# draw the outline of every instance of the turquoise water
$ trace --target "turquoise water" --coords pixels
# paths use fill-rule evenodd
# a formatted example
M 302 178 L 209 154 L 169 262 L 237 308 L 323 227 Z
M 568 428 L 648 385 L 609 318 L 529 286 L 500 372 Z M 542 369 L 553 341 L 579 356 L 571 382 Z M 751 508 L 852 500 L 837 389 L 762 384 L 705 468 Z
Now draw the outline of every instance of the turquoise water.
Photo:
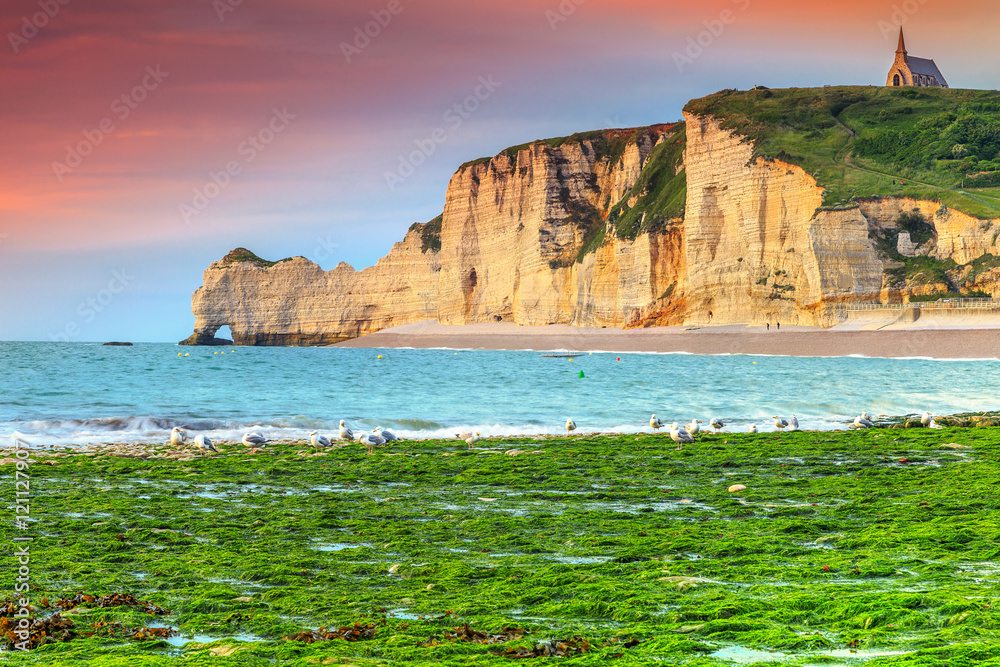
M 237 439 L 252 427 L 270 437 L 305 438 L 314 428 L 332 435 L 343 418 L 355 429 L 390 428 L 406 438 L 449 437 L 464 428 L 492 435 L 562 433 L 567 417 L 575 420 L 581 432 L 647 432 L 651 413 L 668 422 L 721 417 L 729 430 L 745 431 L 750 422 L 772 431 L 770 416 L 797 414 L 804 429 L 842 428 L 864 409 L 873 414 L 899 415 L 929 411 L 938 414 L 997 409 L 1000 404 L 1000 360 L 938 361 L 917 359 L 815 358 L 594 353 L 568 358 L 541 358 L 537 352 L 342 349 L 336 348 L 223 348 L 181 348 L 171 344 L 144 344 L 119 348 L 83 343 L 0 343 L 0 436 L 22 435 L 34 445 L 163 441 L 174 424 L 205 432 L 215 439 Z

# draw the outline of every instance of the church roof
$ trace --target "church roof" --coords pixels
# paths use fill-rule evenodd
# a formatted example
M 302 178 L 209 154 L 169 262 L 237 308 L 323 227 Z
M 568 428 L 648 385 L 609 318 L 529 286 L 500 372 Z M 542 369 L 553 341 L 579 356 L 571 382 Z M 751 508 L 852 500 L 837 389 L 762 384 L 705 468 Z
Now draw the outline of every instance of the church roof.
M 941 85 L 948 85 L 942 74 L 932 59 L 926 59 L 907 55 L 906 62 L 910 70 L 913 74 L 917 74 L 936 77 Z

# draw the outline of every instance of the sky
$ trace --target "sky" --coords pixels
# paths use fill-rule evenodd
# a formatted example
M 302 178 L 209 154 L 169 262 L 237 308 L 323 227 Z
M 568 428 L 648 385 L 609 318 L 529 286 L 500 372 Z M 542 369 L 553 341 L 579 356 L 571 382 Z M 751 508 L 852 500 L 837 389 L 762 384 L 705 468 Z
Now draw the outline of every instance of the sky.
M 190 299 L 208 265 L 238 246 L 270 260 L 302 254 L 329 270 L 344 260 L 360 270 L 386 254 L 412 223 L 430 220 L 441 212 L 448 180 L 460 164 L 528 141 L 602 128 L 641 126 L 679 120 L 686 101 L 727 88 L 821 86 L 827 84 L 884 85 L 902 23 L 911 55 L 934 58 L 953 88 L 998 88 L 1000 15 L 993 0 L 843 0 L 830 4 L 784 0 L 506 0 L 502 3 L 433 0 L 3 0 L 0 17 L 0 340 L 179 341 L 193 329 Z

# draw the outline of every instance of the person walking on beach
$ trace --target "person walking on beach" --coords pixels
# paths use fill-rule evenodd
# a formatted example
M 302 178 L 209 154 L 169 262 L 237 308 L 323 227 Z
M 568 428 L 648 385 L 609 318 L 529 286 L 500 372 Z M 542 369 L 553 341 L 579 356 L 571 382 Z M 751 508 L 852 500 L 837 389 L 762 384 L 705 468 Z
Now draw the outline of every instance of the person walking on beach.
M 766 328 L 768 332 L 769 330 L 769 323 L 770 322 L 766 323 Z
M 780 322 L 776 322 L 776 327 L 780 332 Z

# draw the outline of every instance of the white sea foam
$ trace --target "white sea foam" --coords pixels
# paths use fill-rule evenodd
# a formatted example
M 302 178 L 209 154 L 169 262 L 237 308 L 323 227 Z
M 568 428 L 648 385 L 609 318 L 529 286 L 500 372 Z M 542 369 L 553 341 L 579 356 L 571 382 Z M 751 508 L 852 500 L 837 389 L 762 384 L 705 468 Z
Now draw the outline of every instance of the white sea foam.
M 803 429 L 841 429 L 864 410 L 876 415 L 944 414 L 996 410 L 1000 384 L 995 363 L 965 360 L 895 360 L 858 358 L 797 358 L 767 355 L 705 355 L 566 350 L 545 352 L 575 355 L 573 362 L 539 358 L 540 352 L 318 348 L 241 348 L 236 355 L 189 347 L 191 357 L 178 357 L 175 346 L 148 344 L 111 352 L 99 345 L 62 344 L 33 343 L 0 343 L 0 362 L 31 368 L 33 373 L 10 373 L 0 385 L 0 439 L 19 433 L 30 442 L 45 446 L 115 442 L 165 442 L 173 425 L 220 440 L 239 440 L 246 431 L 260 430 L 268 439 L 305 441 L 312 429 L 335 436 L 340 418 L 360 432 L 382 425 L 407 439 L 450 438 L 462 431 L 480 432 L 483 437 L 556 436 L 565 434 L 565 419 L 573 418 L 579 427 L 576 433 L 648 433 L 651 412 L 668 423 L 702 419 L 704 431 L 712 416 L 724 419 L 728 431 L 743 432 L 751 422 L 764 431 L 773 429 L 771 415 L 798 416 Z

